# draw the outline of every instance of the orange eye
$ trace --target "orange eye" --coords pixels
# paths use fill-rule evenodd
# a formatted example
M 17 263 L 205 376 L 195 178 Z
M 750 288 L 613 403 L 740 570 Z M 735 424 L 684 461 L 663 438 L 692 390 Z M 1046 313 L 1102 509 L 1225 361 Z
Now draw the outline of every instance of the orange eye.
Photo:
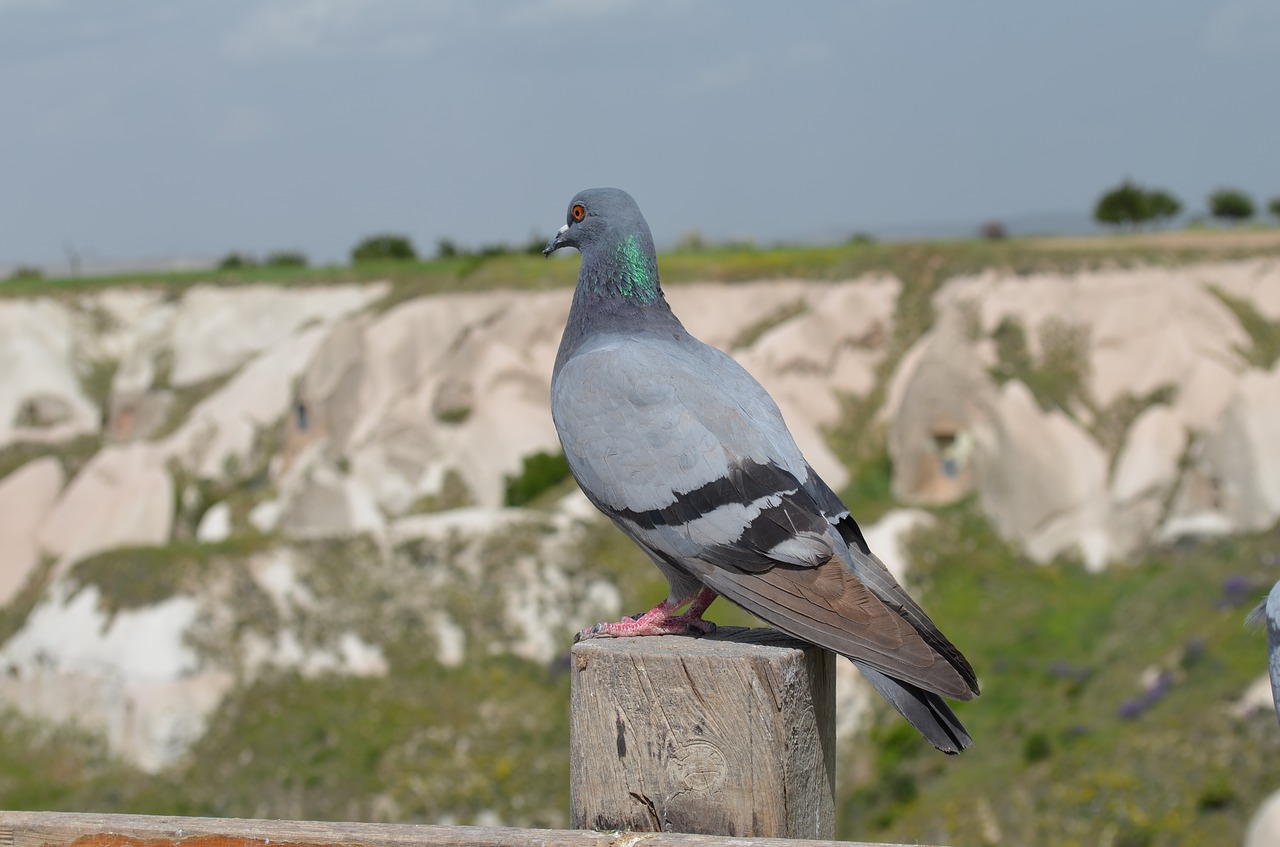
M 585 216 L 585 208 L 580 204 L 575 204 L 571 210 L 571 217 L 573 221 L 580 222 Z

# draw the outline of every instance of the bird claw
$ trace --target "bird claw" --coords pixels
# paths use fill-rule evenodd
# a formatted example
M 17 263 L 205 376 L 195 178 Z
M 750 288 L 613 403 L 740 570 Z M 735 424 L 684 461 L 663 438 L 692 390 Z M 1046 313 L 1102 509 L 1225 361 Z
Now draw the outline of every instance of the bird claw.
M 575 634 L 574 639 L 575 643 L 595 638 L 635 637 L 661 635 L 682 635 L 698 637 L 713 634 L 717 631 L 717 625 L 700 617 L 686 616 L 676 616 L 659 619 L 645 619 L 645 615 L 623 617 L 620 621 L 598 623 Z
M 688 621 L 688 634 L 700 637 L 715 634 L 718 628 L 714 622 L 699 619 L 698 621 Z

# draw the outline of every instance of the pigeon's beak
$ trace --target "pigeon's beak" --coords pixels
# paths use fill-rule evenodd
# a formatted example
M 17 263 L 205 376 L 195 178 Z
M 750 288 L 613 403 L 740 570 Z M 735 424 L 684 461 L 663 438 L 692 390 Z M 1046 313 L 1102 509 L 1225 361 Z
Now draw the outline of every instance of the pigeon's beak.
M 564 239 L 569 227 L 567 223 L 559 229 L 557 233 L 547 244 L 543 251 L 542 251 L 545 258 L 555 251 L 566 245 Z

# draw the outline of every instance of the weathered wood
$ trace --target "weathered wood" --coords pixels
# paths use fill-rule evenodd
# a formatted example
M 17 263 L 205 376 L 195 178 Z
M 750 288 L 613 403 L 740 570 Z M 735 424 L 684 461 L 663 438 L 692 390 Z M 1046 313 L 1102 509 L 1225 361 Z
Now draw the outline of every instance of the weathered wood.
M 834 837 L 834 657 L 828 652 L 767 629 L 732 628 L 704 638 L 658 637 L 590 640 L 575 645 L 571 654 L 570 821 L 571 827 L 811 839 Z
M 796 847 L 795 842 L 777 839 L 750 839 L 670 833 L 651 834 L 430 825 L 345 823 L 40 812 L 0 811 L 0 847 L 464 847 L 668 847 Z M 859 847 L 848 842 L 805 842 L 806 847 Z M 892 847 L 866 844 L 861 847 Z

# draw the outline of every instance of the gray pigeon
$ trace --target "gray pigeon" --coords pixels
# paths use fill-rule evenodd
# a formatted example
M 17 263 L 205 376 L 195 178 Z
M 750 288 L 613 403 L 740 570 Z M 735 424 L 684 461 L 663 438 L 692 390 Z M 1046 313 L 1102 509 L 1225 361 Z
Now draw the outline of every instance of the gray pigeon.
M 1276 582 L 1266 598 L 1247 617 L 1248 624 L 1257 625 L 1265 620 L 1268 642 L 1268 657 L 1269 673 L 1277 719 L 1280 720 L 1280 582 Z
M 552 375 L 551 410 L 569 467 L 587 498 L 648 554 L 670 583 L 670 596 L 647 614 L 585 629 L 577 638 L 707 633 L 715 627 L 701 616 L 719 595 L 781 631 L 849 658 L 889 702 L 939 750 L 956 754 L 972 741 L 942 696 L 966 701 L 980 693 L 973 669 L 871 551 L 848 509 L 805 461 L 768 392 L 731 358 L 688 334 L 663 297 L 650 230 L 633 198 L 619 189 L 591 189 L 572 198 L 566 223 L 546 246 L 544 256 L 567 245 L 581 251 L 581 269 Z

